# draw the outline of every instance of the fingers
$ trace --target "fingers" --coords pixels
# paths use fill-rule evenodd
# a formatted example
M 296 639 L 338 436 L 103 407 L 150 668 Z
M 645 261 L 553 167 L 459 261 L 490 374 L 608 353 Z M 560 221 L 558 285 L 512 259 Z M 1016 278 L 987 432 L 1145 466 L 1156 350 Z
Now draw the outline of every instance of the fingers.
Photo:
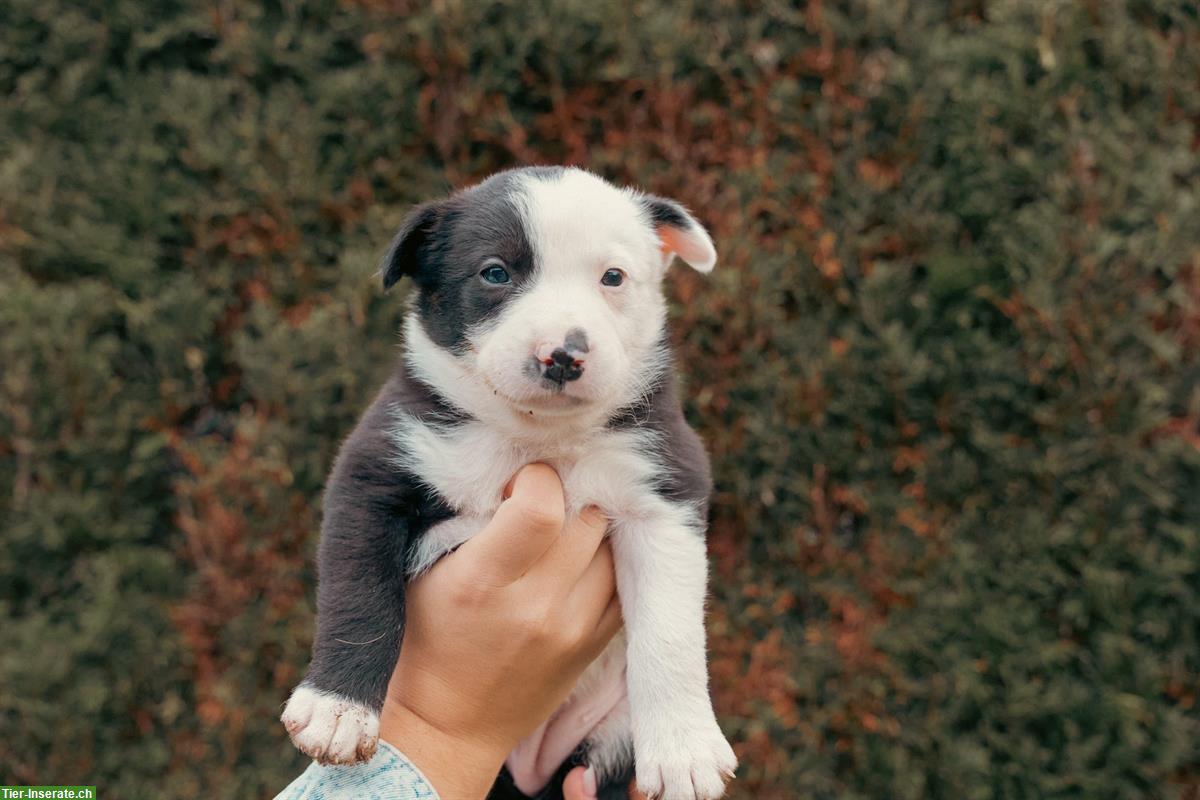
M 611 545 L 606 541 L 602 541 L 582 574 L 578 579 L 565 602 L 570 618 L 581 621 L 590 620 L 598 620 L 611 600 L 616 596 L 616 586 Z
M 619 598 L 614 593 L 596 626 L 597 635 L 605 645 L 623 628 L 623 618 Z
M 499 585 L 505 585 L 519 579 L 554 545 L 562 533 L 565 509 L 561 482 L 552 467 L 540 463 L 526 466 L 517 473 L 511 485 L 511 494 L 505 499 L 489 524 L 478 534 L 460 547 L 458 553 L 469 554 L 484 574 L 484 579 Z
M 547 591 L 556 591 L 560 597 L 570 590 L 587 570 L 595 557 L 607 530 L 607 518 L 596 508 L 588 507 L 575 519 L 568 522 L 562 534 L 527 573 L 528 580 L 544 582 L 547 586 Z M 611 554 L 609 560 L 611 572 Z
M 614 594 L 605 607 L 594 627 L 584 641 L 577 653 L 578 660 L 583 664 L 590 663 L 600 656 L 623 625 L 619 601 Z
M 570 771 L 563 782 L 563 793 L 565 800 L 596 800 L 597 791 L 594 774 L 581 766 Z M 629 800 L 647 800 L 646 796 L 637 790 L 635 784 L 631 782 L 628 791 Z

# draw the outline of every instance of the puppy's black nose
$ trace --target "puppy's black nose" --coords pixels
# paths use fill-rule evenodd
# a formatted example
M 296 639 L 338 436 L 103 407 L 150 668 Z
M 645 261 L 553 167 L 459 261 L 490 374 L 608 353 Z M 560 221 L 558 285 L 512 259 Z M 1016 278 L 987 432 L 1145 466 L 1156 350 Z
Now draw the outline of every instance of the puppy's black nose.
M 582 375 L 584 368 L 584 362 L 581 353 L 569 351 L 562 347 L 557 347 L 551 353 L 548 359 L 544 361 L 544 377 L 557 383 L 576 380 Z
M 561 344 L 541 344 L 536 351 L 535 358 L 541 366 L 541 377 L 550 380 L 561 386 L 569 380 L 575 380 L 583 374 L 583 360 L 588 350 L 579 350 L 571 346 L 571 341 Z

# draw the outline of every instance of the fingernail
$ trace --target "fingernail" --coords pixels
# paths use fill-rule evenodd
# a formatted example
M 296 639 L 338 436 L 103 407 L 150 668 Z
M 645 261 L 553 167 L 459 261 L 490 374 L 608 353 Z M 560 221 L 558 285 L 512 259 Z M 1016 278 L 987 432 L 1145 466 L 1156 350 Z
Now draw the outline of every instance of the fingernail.
M 583 791 L 586 798 L 593 800 L 597 797 L 597 781 L 593 768 L 589 766 L 585 771 L 583 777 Z
M 602 511 L 597 506 L 588 506 L 581 512 L 580 517 L 586 524 L 596 526 L 604 524 L 606 520 Z

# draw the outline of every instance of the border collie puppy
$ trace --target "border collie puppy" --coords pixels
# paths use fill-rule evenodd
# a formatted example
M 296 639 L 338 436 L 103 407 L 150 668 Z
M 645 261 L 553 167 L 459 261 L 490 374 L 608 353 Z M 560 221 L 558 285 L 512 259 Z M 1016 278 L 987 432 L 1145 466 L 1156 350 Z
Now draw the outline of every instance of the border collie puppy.
M 708 693 L 704 621 L 707 564 L 704 539 L 710 476 L 705 450 L 681 413 L 665 331 L 664 273 L 676 256 L 702 273 L 712 270 L 717 255 L 705 229 L 678 203 L 611 184 L 575 167 L 508 170 L 443 200 L 418 206 L 406 217 L 381 266 L 385 289 L 408 275 L 417 287 L 405 326 L 406 357 L 344 444 L 328 481 L 319 556 L 318 623 L 311 666 L 281 717 L 298 749 L 323 763 L 351 763 L 368 758 L 376 748 L 379 712 L 402 639 L 404 582 L 482 529 L 500 505 L 505 484 L 525 463 L 548 462 L 561 476 L 570 516 L 592 503 L 607 513 L 625 629 L 583 676 L 568 702 L 510 755 L 506 766 L 516 787 L 529 796 L 543 790 L 571 755 L 582 753 L 606 795 L 620 796 L 631 773 L 644 793 L 669 800 L 720 798 L 737 762 L 717 723 Z

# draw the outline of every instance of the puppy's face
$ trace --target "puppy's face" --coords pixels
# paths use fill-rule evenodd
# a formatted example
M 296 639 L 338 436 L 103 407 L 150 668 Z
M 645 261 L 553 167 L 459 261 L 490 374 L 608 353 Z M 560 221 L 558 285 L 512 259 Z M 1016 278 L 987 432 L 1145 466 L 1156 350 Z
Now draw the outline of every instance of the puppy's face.
M 410 274 L 419 289 L 416 306 L 422 328 L 443 361 L 453 357 L 455 372 L 515 408 L 566 415 L 585 406 L 613 407 L 634 397 L 657 371 L 665 313 L 660 281 L 675 254 L 703 272 L 712 269 L 716 255 L 707 233 L 683 208 L 673 202 L 615 187 L 591 174 L 577 169 L 529 168 L 499 174 L 444 201 L 419 207 L 408 217 L 383 264 L 385 287 Z

